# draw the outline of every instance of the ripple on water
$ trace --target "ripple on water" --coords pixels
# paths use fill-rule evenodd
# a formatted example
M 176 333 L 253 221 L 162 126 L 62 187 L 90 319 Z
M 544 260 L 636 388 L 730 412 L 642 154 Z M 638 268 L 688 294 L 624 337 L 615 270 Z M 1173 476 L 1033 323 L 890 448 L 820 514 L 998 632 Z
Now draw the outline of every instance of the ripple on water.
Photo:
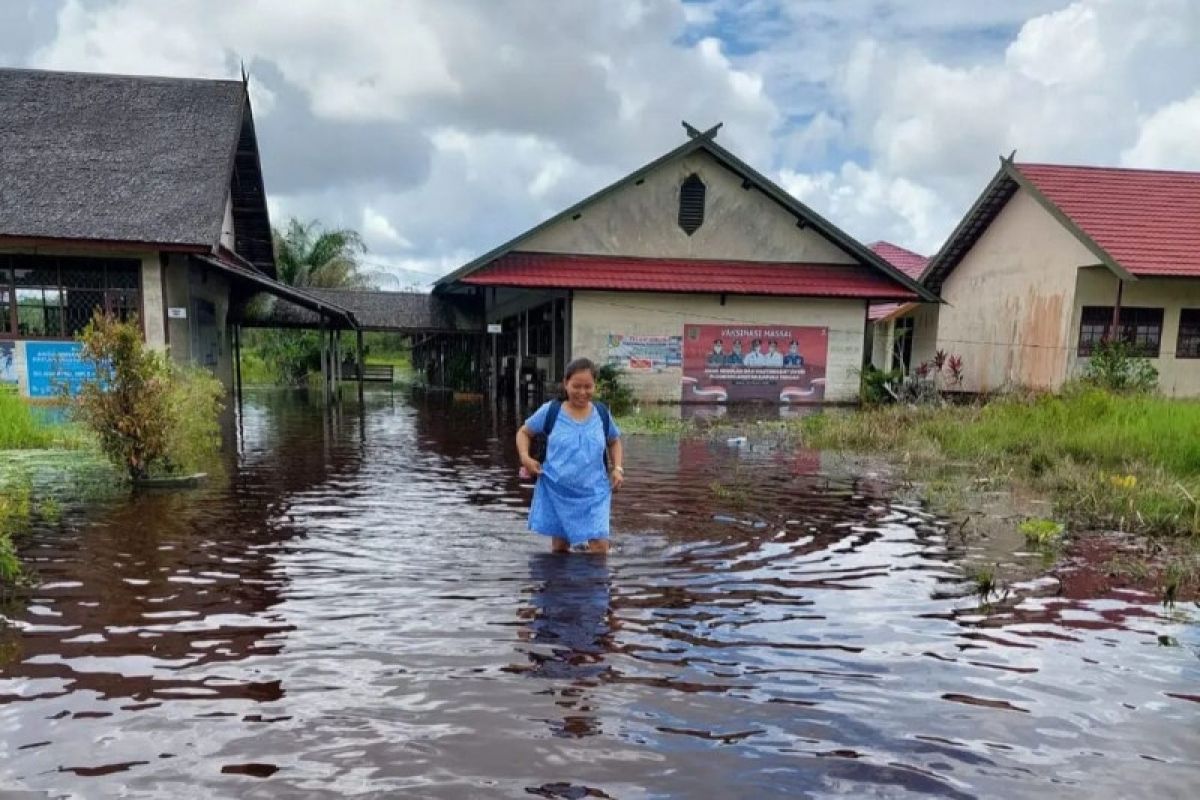
M 360 417 L 349 402 L 329 419 L 298 395 L 252 394 L 241 419 L 229 481 L 189 493 L 147 494 L 95 505 L 68 536 L 59 529 L 34 531 L 22 548 L 42 579 L 33 604 L 12 614 L 0 638 L 0 723 L 6 732 L 0 779 L 6 787 L 90 797 L 268 792 L 272 796 L 568 797 L 905 795 L 1030 797 L 1148 795 L 1179 796 L 1191 789 L 1200 747 L 1197 628 L 1136 591 L 1072 597 L 1054 581 L 1029 581 L 989 608 L 966 596 L 961 542 L 929 511 L 893 500 L 886 479 L 812 453 L 699 441 L 630 440 L 629 481 L 615 502 L 615 552 L 608 558 L 551 556 L 523 529 L 528 493 L 512 469 L 509 426 L 486 419 L 473 407 L 418 404 L 374 394 Z

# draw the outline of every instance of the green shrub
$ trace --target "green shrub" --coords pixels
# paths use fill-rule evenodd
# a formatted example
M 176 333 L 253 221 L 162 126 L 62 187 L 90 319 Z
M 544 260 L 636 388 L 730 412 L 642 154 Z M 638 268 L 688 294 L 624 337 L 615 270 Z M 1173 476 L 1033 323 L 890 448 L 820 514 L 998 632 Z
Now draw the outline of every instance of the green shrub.
M 145 347 L 136 318 L 125 323 L 110 315 L 98 312 L 79 337 L 83 345 L 82 358 L 95 369 L 95 377 L 84 382 L 74 400 L 76 417 L 98 437 L 101 451 L 133 480 L 146 478 L 156 467 L 172 473 L 201 459 L 202 452 L 213 449 L 222 390 L 215 378 L 173 366 L 163 354 Z
M 898 369 L 886 372 L 878 369 L 869 364 L 861 373 L 861 401 L 867 405 L 879 405 L 895 401 L 895 396 L 890 389 L 900 383 L 903 379 L 903 372 Z
M 1101 388 L 1116 392 L 1150 392 L 1157 388 L 1159 373 L 1147 358 L 1141 357 L 1135 349 L 1122 341 L 1115 340 L 1102 342 L 1097 346 L 1090 357 L 1084 372 L 1084 380 Z
M 168 401 L 174 422 L 168 431 L 164 464 L 167 472 L 193 471 L 206 467 L 218 451 L 220 443 L 219 415 L 221 411 L 224 388 L 220 381 L 204 368 L 172 366 Z
M 258 338 L 257 352 L 279 382 L 292 386 L 305 386 L 309 373 L 321 371 L 320 333 L 313 331 L 287 330 L 270 329 L 262 332 Z
M 606 364 L 598 367 L 597 371 L 596 392 L 597 399 L 606 404 L 614 415 L 627 414 L 633 408 L 635 397 L 633 389 L 623 382 L 620 368 L 612 364 Z

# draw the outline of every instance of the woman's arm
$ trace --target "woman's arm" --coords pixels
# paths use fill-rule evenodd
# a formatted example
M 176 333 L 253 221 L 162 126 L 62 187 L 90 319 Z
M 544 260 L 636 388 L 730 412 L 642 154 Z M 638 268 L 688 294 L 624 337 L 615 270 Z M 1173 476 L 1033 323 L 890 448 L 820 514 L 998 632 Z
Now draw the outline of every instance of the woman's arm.
M 624 480 L 623 457 L 623 446 L 621 438 L 616 438 L 608 443 L 608 449 L 610 469 L 610 482 L 614 490 L 620 488 Z
M 529 472 L 531 476 L 535 477 L 541 474 L 541 464 L 531 457 L 529 450 L 532 442 L 532 435 L 526 426 L 522 425 L 519 429 L 516 435 L 516 445 L 520 461 L 523 467 Z

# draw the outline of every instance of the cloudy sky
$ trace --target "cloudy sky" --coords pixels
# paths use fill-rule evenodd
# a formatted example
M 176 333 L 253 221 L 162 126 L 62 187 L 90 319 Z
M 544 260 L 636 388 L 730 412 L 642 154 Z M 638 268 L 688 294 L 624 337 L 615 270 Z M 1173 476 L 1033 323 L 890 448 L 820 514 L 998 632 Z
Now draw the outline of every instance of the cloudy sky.
M 391 273 L 383 288 L 422 286 L 684 141 L 683 118 L 702 128 L 723 121 L 720 142 L 865 243 L 882 238 L 924 253 L 935 251 L 997 167 L 997 156 L 1016 150 L 1019 160 L 1200 170 L 1200 0 L 694 0 L 360 0 L 339 4 L 321 0 L 171 0 L 0 0 L 0 65 L 198 77 L 235 77 L 242 63 L 248 69 L 273 218 L 277 224 L 291 214 L 360 230 L 368 241 L 370 266 Z

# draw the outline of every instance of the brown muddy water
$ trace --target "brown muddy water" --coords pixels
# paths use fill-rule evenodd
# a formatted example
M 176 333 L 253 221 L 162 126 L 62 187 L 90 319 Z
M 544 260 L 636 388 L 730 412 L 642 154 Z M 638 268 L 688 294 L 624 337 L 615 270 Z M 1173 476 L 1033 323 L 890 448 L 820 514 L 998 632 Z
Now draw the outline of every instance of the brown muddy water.
M 475 409 L 374 394 L 362 415 L 351 402 L 332 420 L 294 394 L 272 393 L 248 397 L 227 479 L 192 492 L 150 494 L 65 509 L 61 522 L 35 531 L 21 549 L 42 581 L 27 608 L 10 613 L 0 643 L 0 797 L 547 798 L 912 797 L 1194 797 L 1200 774 L 1200 630 L 1183 609 L 1163 610 L 1155 596 L 1126 590 L 1081 597 L 1051 579 L 1029 581 L 989 609 L 970 596 L 961 563 L 971 548 L 946 521 L 901 501 L 885 476 L 829 456 L 776 446 L 631 437 L 627 445 L 629 482 L 615 503 L 615 550 L 608 558 L 546 555 L 543 540 L 523 532 L 528 490 L 517 483 L 510 424 L 494 422 Z

